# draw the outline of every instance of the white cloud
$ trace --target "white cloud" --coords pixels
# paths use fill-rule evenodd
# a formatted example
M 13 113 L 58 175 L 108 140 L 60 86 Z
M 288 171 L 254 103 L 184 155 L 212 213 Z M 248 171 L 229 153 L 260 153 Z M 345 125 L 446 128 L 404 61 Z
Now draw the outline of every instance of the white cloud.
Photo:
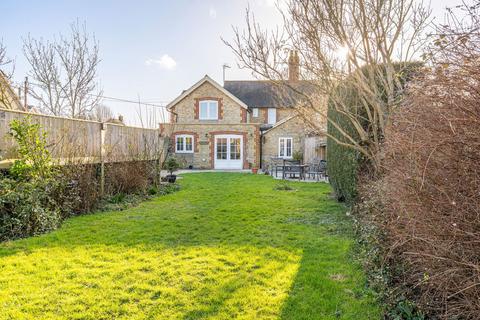
M 175 69 L 175 68 L 177 64 L 175 60 L 167 54 L 163 54 L 159 59 L 156 59 L 150 58 L 145 61 L 145 65 L 150 66 L 156 66 L 160 68 L 160 69 L 171 70 Z
M 216 19 L 217 15 L 217 11 L 216 10 L 212 5 L 209 9 L 209 14 L 210 18 L 215 19 Z

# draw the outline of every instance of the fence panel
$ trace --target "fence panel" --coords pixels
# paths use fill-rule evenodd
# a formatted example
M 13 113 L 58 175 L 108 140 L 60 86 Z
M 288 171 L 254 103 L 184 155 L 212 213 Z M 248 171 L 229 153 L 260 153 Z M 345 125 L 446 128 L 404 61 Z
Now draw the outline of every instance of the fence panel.
M 159 136 L 159 130 L 125 126 L 86 120 L 73 119 L 37 114 L 32 114 L 20 111 L 0 109 L 0 160 L 4 164 L 18 157 L 15 151 L 15 143 L 8 134 L 10 121 L 30 116 L 33 123 L 39 123 L 43 131 L 47 132 L 47 140 L 52 156 L 60 162 L 75 161 L 87 163 L 100 162 L 103 154 L 103 161 L 115 161 L 148 160 L 158 159 L 162 153 L 162 140 Z

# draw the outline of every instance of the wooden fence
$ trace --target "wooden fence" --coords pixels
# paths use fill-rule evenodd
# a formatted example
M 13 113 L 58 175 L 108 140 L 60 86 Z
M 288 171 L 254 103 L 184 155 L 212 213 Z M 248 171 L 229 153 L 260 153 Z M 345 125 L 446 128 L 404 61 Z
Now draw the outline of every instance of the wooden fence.
M 97 163 L 142 160 L 157 160 L 163 155 L 163 140 L 158 129 L 149 129 L 99 122 L 28 113 L 14 110 L 0 109 L 0 168 L 8 168 L 17 156 L 14 141 L 8 134 L 10 122 L 15 119 L 21 119 L 29 115 L 33 123 L 39 123 L 43 131 L 47 132 L 47 139 L 52 156 L 58 163 L 63 163 L 75 161 L 79 163 Z
M 311 163 L 317 159 L 326 160 L 326 137 L 322 136 L 311 136 L 305 138 L 304 145 L 304 156 L 303 158 L 305 163 Z

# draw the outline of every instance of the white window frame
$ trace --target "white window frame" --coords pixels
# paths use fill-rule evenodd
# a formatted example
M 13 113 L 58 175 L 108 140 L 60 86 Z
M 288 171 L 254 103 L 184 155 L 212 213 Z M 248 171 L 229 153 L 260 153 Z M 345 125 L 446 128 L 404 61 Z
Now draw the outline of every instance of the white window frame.
M 199 115 L 199 120 L 218 120 L 219 108 L 219 104 L 217 100 L 203 100 L 199 101 L 199 111 L 198 109 Z M 202 104 L 205 105 L 206 105 L 206 117 L 202 117 L 202 111 L 201 113 L 202 108 Z M 215 114 L 210 114 L 210 107 L 213 103 L 214 104 L 216 108 L 215 107 L 216 111 Z
M 175 152 L 178 153 L 194 153 L 195 145 L 194 136 L 189 134 L 182 134 L 180 135 L 176 135 L 175 138 Z M 186 150 L 186 138 L 191 138 L 192 143 L 192 147 L 191 150 Z M 181 138 L 183 139 L 182 145 L 180 150 L 178 147 L 178 139 Z
M 291 137 L 279 137 L 278 146 L 278 154 L 279 158 L 290 159 L 294 158 L 293 157 L 293 138 Z M 287 156 L 287 140 L 289 140 L 291 141 L 290 156 Z M 281 143 L 282 139 L 284 141 L 283 150 L 284 155 L 281 155 L 282 147 L 281 148 Z
M 277 109 L 275 108 L 268 108 L 267 113 L 267 123 L 271 125 L 275 125 L 277 121 Z M 272 112 L 274 116 L 272 117 L 271 118 L 271 114 Z
M 256 117 L 255 118 L 259 117 L 259 109 L 257 108 L 253 108 L 252 111 L 252 117 Z

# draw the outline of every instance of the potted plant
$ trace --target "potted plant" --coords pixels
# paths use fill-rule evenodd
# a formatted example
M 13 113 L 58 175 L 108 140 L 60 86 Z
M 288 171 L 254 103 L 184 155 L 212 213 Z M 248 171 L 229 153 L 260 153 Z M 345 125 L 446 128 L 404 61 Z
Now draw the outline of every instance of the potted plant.
M 303 153 L 299 151 L 295 151 L 292 156 L 293 160 L 301 162 L 303 161 Z
M 252 173 L 255 174 L 257 174 L 258 170 L 258 167 L 254 166 L 252 169 Z
M 176 181 L 176 177 L 178 177 L 172 173 L 180 168 L 180 163 L 174 157 L 170 157 L 165 163 L 165 167 L 168 172 L 169 172 L 169 175 L 166 176 L 166 180 L 170 183 L 174 183 Z

